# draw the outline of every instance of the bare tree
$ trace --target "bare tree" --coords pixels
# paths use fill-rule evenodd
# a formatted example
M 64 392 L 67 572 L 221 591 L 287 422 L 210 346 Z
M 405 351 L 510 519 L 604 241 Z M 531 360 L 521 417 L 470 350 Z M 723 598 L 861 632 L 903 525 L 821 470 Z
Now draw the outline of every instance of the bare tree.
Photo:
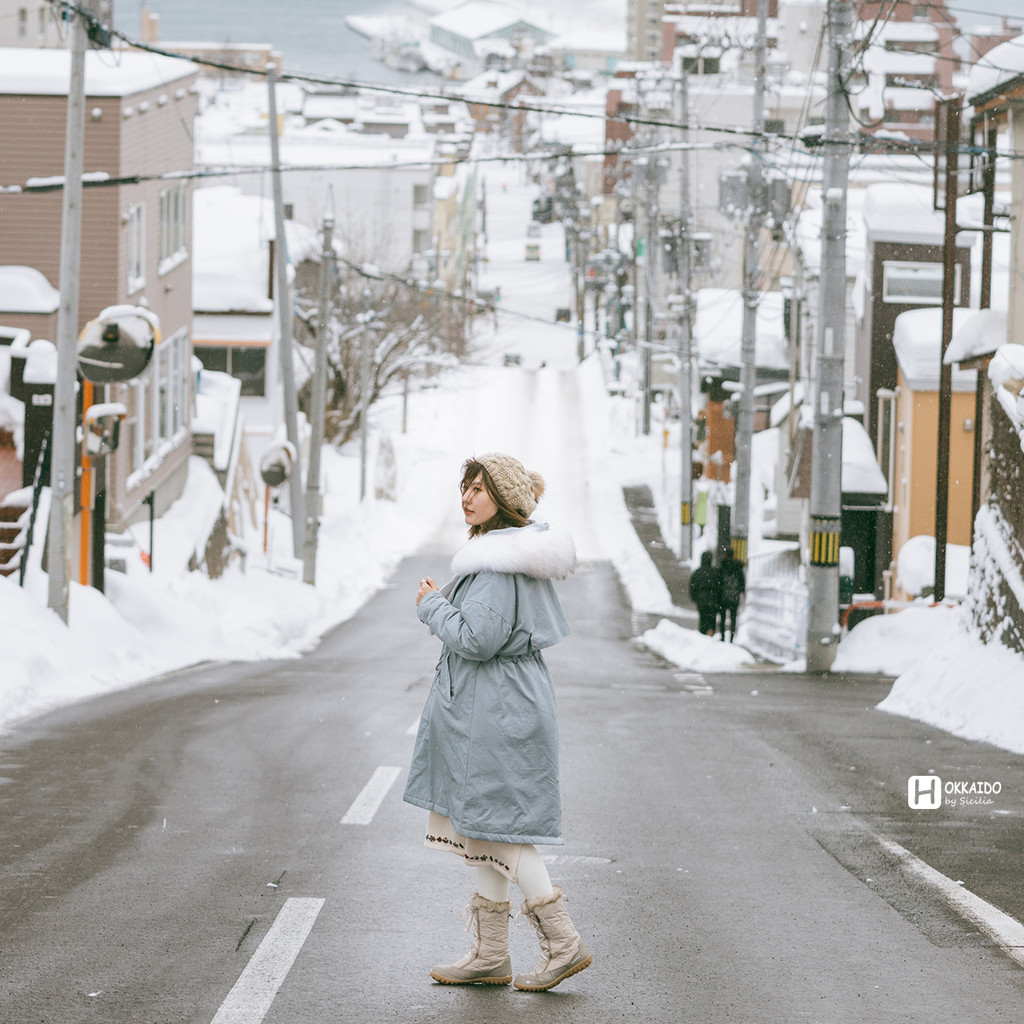
M 466 301 L 391 275 L 382 275 L 365 265 L 360 268 L 345 266 L 333 283 L 331 301 L 332 316 L 328 326 L 326 400 L 324 438 L 328 443 L 343 444 L 359 431 L 363 397 L 363 345 L 368 346 L 368 408 L 407 375 L 411 379 L 430 376 L 442 366 L 457 362 L 466 353 Z M 299 268 L 295 279 L 296 311 L 295 342 L 313 348 L 318 326 L 317 266 L 313 263 Z M 310 391 L 309 384 L 300 393 L 300 405 L 308 415 Z

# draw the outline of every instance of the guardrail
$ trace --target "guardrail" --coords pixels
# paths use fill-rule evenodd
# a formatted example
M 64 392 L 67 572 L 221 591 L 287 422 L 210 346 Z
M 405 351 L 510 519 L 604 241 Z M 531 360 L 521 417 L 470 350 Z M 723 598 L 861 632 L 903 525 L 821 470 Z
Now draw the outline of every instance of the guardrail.
M 745 600 L 742 618 L 747 646 L 755 653 L 770 661 L 784 664 L 805 657 L 808 592 L 802 577 L 799 544 L 789 546 L 752 556 L 748 561 Z

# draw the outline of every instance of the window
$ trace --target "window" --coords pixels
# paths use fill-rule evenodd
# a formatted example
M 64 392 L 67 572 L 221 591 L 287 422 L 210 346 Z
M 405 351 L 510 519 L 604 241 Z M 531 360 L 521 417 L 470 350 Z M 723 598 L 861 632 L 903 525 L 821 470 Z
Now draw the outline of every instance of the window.
M 942 263 L 922 263 L 895 261 L 883 261 L 883 302 L 899 304 L 942 304 L 943 268 Z M 954 285 L 954 295 L 958 296 L 960 292 L 961 265 L 957 264 L 955 268 Z
M 413 188 L 413 202 L 414 206 L 423 206 L 429 203 L 429 187 L 424 184 L 416 184 Z
M 38 9 L 37 35 L 40 39 L 44 38 L 46 33 L 47 19 L 47 8 L 45 4 Z
M 185 182 L 179 182 L 160 193 L 160 265 L 159 272 L 165 272 L 178 264 L 187 252 L 188 245 L 187 232 L 187 186 Z
M 188 416 L 187 400 L 188 390 L 187 372 L 189 347 L 187 330 L 183 328 L 157 346 L 150 365 L 142 376 L 128 386 L 126 427 L 129 464 L 128 488 L 138 486 L 147 471 L 153 468 L 170 451 L 184 434 Z
M 266 361 L 267 347 L 260 345 L 247 345 L 215 346 L 194 346 L 194 353 L 206 369 L 229 373 L 241 381 L 241 395 L 246 396 L 263 397 L 266 392 Z
M 28 14 L 27 8 L 22 7 L 18 9 L 17 18 L 17 34 L 19 39 L 23 39 L 27 36 Z
M 127 229 L 127 293 L 132 294 L 142 289 L 145 284 L 145 207 L 141 204 L 129 206 Z

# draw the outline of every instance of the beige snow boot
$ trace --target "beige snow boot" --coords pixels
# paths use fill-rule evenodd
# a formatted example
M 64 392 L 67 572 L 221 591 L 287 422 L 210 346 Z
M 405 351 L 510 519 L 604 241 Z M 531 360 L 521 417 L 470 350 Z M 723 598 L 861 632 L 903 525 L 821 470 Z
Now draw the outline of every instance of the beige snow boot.
M 477 984 L 508 985 L 512 980 L 512 971 L 508 941 L 508 925 L 511 914 L 511 905 L 509 901 L 497 902 L 489 900 L 475 893 L 466 909 L 470 915 L 467 931 L 475 924 L 475 933 L 472 948 L 461 960 L 451 965 L 433 967 L 430 972 L 431 977 L 442 984 Z
M 514 982 L 516 988 L 527 991 L 542 991 L 552 988 L 567 978 L 583 970 L 592 963 L 592 958 L 569 917 L 561 889 L 556 886 L 551 894 L 526 900 L 522 906 L 522 912 L 534 927 L 540 940 L 542 956 L 533 973 L 517 975 Z

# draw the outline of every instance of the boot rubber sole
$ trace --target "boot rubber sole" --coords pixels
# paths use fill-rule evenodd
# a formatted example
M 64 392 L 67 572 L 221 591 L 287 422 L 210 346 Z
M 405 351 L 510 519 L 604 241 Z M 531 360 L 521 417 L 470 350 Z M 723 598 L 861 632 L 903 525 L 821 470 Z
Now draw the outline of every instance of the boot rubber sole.
M 441 984 L 452 985 L 469 985 L 473 984 L 494 985 L 507 985 L 513 982 L 513 975 L 503 976 L 492 976 L 475 978 L 457 979 L 445 976 L 439 972 L 431 971 L 429 976 Z
M 580 972 L 592 964 L 593 958 L 589 954 L 585 959 L 571 966 L 552 981 L 541 984 L 533 984 L 521 982 L 519 978 L 515 980 L 514 984 L 517 989 L 524 991 L 547 991 L 568 978 Z

